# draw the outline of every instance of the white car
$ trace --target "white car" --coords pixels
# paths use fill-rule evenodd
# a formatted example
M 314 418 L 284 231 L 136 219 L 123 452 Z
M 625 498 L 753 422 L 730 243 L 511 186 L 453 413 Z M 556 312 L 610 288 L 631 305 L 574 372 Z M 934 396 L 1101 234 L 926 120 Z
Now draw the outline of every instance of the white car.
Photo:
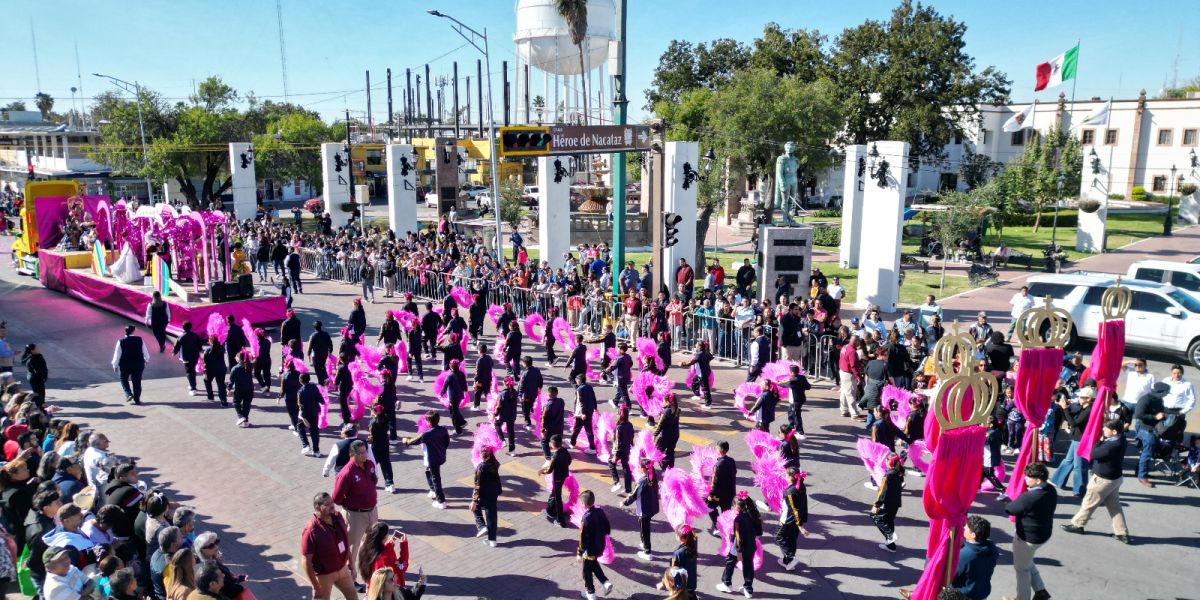
M 1173 286 L 1185 291 L 1200 301 L 1200 264 L 1192 263 L 1183 263 L 1159 260 L 1144 260 L 1134 262 L 1128 269 L 1126 277 L 1134 279 L 1157 282 Z
M 489 191 L 485 190 L 475 194 L 475 199 L 477 203 L 477 207 L 482 211 L 488 211 L 492 210 L 492 199 Z
M 1200 368 L 1200 300 L 1175 287 L 1154 282 L 1123 279 L 1121 283 L 1132 291 L 1131 307 L 1126 316 L 1126 344 L 1130 347 L 1178 355 L 1195 367 Z M 1101 300 L 1104 290 L 1116 284 L 1116 275 L 1103 273 L 1071 273 L 1030 277 L 1027 283 L 1030 295 L 1039 299 L 1049 295 L 1052 299 L 1052 305 L 1069 312 L 1074 322 L 1068 346 L 1075 344 L 1078 339 L 1096 340 L 1102 319 Z

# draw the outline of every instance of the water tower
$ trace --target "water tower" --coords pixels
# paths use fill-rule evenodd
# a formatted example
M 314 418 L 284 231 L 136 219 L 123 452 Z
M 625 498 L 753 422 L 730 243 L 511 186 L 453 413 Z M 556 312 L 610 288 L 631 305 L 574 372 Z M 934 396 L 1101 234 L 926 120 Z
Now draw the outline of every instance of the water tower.
M 615 57 L 615 0 L 587 0 L 588 27 L 583 46 L 583 65 L 580 60 L 580 48 L 572 42 L 567 22 L 557 12 L 555 0 L 517 0 L 516 5 L 516 31 L 513 38 L 517 51 L 516 86 L 513 100 L 516 123 L 577 123 L 612 124 L 612 85 L 608 62 Z M 545 100 L 545 106 L 540 113 L 534 105 L 534 97 L 541 95 Z M 584 88 L 587 94 L 587 115 L 584 114 Z

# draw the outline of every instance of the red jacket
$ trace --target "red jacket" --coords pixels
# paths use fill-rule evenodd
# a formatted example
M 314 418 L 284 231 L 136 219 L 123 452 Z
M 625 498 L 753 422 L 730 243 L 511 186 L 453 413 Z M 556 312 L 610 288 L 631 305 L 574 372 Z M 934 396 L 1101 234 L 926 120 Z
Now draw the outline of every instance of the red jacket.
M 853 374 L 856 377 L 861 377 L 861 369 L 856 350 L 852 344 L 847 343 L 840 351 L 838 363 L 839 367 L 839 371 Z

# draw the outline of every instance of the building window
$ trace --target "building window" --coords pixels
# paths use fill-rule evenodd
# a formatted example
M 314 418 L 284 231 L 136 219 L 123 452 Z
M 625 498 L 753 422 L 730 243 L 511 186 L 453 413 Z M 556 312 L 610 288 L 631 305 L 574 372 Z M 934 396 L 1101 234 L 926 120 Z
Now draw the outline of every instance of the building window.
M 1152 191 L 1157 192 L 1162 192 L 1166 190 L 1167 180 L 1167 176 L 1160 175 L 1158 176 L 1154 176 L 1152 180 Z
M 961 145 L 963 141 L 963 136 L 961 132 L 956 132 L 954 135 L 954 144 L 957 145 Z
M 1010 145 L 1015 146 L 1020 146 L 1024 145 L 1025 139 L 1025 134 L 1024 130 L 1019 130 L 1012 133 L 1011 136 Z
M 1198 131 L 1197 129 L 1184 129 L 1182 136 L 1182 146 L 1197 146 Z
M 906 183 L 906 187 L 911 188 L 915 187 L 916 183 L 915 173 L 911 171 L 907 174 Z
M 1082 132 L 1081 139 L 1081 145 L 1093 145 L 1095 141 L 1095 130 L 1087 129 Z
M 1118 142 L 1118 134 L 1119 130 L 1111 129 L 1106 129 L 1105 132 L 1105 136 L 1104 141 L 1105 145 L 1116 145 Z
M 1169 146 L 1172 144 L 1173 130 L 1169 129 L 1159 129 L 1157 135 L 1157 145 L 1162 146 Z
M 987 145 L 990 141 L 990 137 L 991 131 L 984 129 L 981 132 L 981 145 Z
M 939 191 L 953 191 L 957 189 L 958 181 L 958 175 L 955 173 L 941 173 L 939 180 Z

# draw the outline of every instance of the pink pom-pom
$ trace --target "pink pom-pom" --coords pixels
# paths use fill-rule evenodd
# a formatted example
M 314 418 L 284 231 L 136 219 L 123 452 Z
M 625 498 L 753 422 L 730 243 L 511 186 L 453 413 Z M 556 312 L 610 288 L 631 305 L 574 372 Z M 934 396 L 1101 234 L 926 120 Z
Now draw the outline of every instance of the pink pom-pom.
M 543 343 L 545 339 L 546 326 L 546 322 L 543 316 L 537 313 L 531 313 L 524 319 L 524 333 L 533 343 Z
M 660 371 L 664 369 L 664 363 L 661 357 L 657 353 L 657 346 L 653 339 L 645 337 L 639 337 L 636 341 L 636 348 L 640 359 L 644 364 L 646 360 L 653 360 L 656 369 Z
M 631 383 L 631 394 L 647 416 L 657 419 L 664 412 L 663 400 L 670 391 L 672 386 L 672 381 L 648 371 L 642 371 L 633 377 Z M 646 394 L 649 388 L 650 394 Z
M 606 536 L 605 541 L 605 546 L 604 550 L 597 560 L 602 564 L 608 565 L 613 563 L 615 559 L 615 550 L 612 541 L 611 536 Z
M 665 454 L 657 448 L 654 442 L 653 429 L 647 428 L 639 432 L 635 437 L 635 442 L 632 449 L 631 464 L 640 464 L 641 458 L 646 458 L 656 465 L 660 463 L 665 458 Z
M 743 415 L 747 419 L 754 419 L 749 410 L 754 401 L 761 393 L 762 389 L 759 384 L 752 382 L 745 382 L 735 387 L 734 398 L 734 405 Z
M 766 450 L 756 460 L 752 461 L 752 467 L 755 485 L 761 490 L 768 506 L 775 512 L 780 512 L 783 498 L 789 484 L 786 472 L 786 464 L 778 450 Z
M 859 437 L 857 440 L 856 445 L 859 455 L 872 479 L 876 484 L 880 483 L 883 479 L 886 473 L 885 461 L 887 457 L 891 452 L 886 446 L 875 442 L 867 438 Z
M 449 295 L 452 297 L 459 306 L 469 306 L 473 301 L 470 293 L 464 288 L 460 286 L 452 288 Z
M 615 361 L 618 357 L 620 353 L 615 347 L 611 347 L 606 350 L 606 355 L 610 361 Z
M 597 457 L 601 462 L 606 462 L 610 459 L 615 431 L 615 417 L 611 412 L 601 411 L 597 411 L 594 422 L 596 430 Z
M 477 425 L 473 440 L 472 451 L 472 464 L 476 467 L 483 461 L 482 456 L 482 452 L 483 448 L 490 448 L 493 452 L 504 446 L 501 438 L 495 427 L 492 423 L 484 422 Z
M 709 509 L 706 503 L 707 487 L 704 481 L 681 469 L 672 467 L 662 472 L 660 483 L 660 498 L 662 510 L 669 523 L 676 529 L 683 525 L 691 525 L 696 519 L 708 514 Z
M 711 446 L 693 446 L 689 459 L 692 467 L 691 471 L 693 475 L 705 481 L 710 481 L 716 463 L 719 458 L 719 454 L 715 447 Z
M 320 410 L 318 422 L 318 427 L 322 429 L 328 427 L 328 414 L 330 406 L 328 391 L 326 386 L 318 386 L 318 389 L 321 394 L 323 401 Z
M 206 325 L 206 329 L 208 336 L 216 336 L 221 343 L 224 344 L 228 336 L 229 327 L 224 316 L 215 312 L 210 314 Z
M 248 318 L 243 318 L 241 322 L 241 328 L 248 342 L 250 351 L 252 358 L 257 358 L 259 355 L 261 350 L 258 336 Z
M 488 307 L 486 314 L 487 316 L 494 326 L 498 326 L 499 320 L 503 312 L 503 307 L 493 304 Z
M 417 326 L 418 322 L 417 315 L 405 310 L 394 310 L 390 312 L 396 319 L 404 331 L 412 331 Z
M 754 429 L 746 433 L 745 440 L 754 457 L 757 459 L 767 450 L 773 450 L 777 448 L 780 442 L 769 433 L 756 429 Z
M 417 424 L 417 436 L 421 435 L 430 429 L 432 429 L 425 415 L 421 415 L 418 419 Z
M 553 321 L 551 329 L 554 339 L 568 352 L 572 351 L 577 345 L 577 339 L 575 334 L 566 320 L 560 317 L 556 317 Z

